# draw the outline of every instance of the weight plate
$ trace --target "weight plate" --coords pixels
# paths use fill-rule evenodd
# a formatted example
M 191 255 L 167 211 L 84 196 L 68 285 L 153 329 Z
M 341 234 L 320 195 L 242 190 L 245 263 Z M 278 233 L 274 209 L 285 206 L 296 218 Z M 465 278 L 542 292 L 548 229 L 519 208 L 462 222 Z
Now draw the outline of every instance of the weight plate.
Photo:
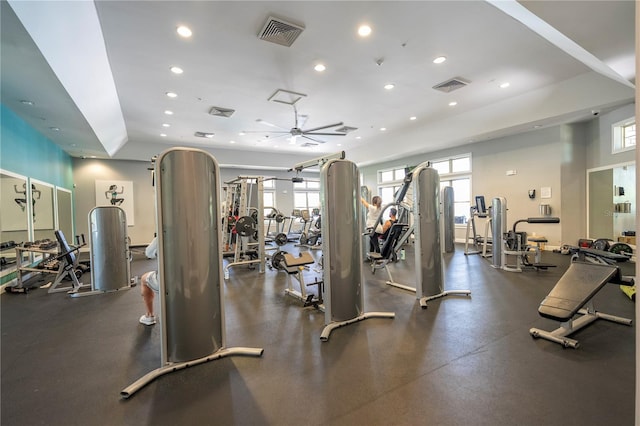
M 248 216 L 243 216 L 238 219 L 235 226 L 237 234 L 238 234 L 244 237 L 252 235 L 256 230 L 256 221 L 252 217 Z
M 275 236 L 274 241 L 275 242 L 277 246 L 282 246 L 286 244 L 287 244 L 288 240 L 287 235 L 283 233 L 280 233 Z
M 279 251 L 273 255 L 271 260 L 272 266 L 276 269 L 280 270 L 285 268 L 285 264 L 284 255 L 288 253 L 284 251 Z
M 633 252 L 633 250 L 628 244 L 620 242 L 611 245 L 609 251 L 616 254 L 619 254 L 631 256 Z
M 605 239 L 596 239 L 593 243 L 592 248 L 597 249 L 595 250 L 608 251 L 610 248 L 610 244 L 611 240 Z
M 275 216 L 275 219 L 277 223 L 282 223 L 284 220 L 285 216 L 283 214 L 279 213 Z

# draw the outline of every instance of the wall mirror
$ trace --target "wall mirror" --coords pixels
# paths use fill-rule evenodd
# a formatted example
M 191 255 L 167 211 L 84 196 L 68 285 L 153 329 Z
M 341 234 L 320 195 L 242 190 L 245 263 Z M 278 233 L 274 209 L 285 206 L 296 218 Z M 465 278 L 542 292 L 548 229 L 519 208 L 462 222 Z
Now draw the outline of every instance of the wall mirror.
M 635 238 L 627 238 L 635 232 L 635 220 L 636 208 L 635 179 L 636 167 L 634 162 L 587 170 L 588 212 L 587 222 L 589 239 L 596 239 L 603 238 L 635 244 Z
M 0 243 L 4 244 L 13 241 L 17 244 L 28 240 L 28 215 L 27 178 L 25 177 L 0 170 Z M 0 261 L 2 270 L 15 266 L 15 249 L 10 248 L 0 250 Z
M 33 236 L 35 241 L 45 239 L 55 240 L 54 229 L 54 186 L 31 178 L 30 183 L 33 228 L 34 232 Z
M 56 211 L 57 225 L 56 229 L 60 229 L 63 233 L 69 242 L 74 241 L 73 236 L 73 227 L 72 196 L 71 191 L 62 188 L 56 187 Z

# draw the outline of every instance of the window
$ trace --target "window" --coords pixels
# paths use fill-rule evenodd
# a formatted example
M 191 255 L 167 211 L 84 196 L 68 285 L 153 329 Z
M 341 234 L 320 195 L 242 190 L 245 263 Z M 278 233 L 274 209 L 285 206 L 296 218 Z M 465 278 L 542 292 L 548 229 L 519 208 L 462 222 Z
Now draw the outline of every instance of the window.
M 294 183 L 294 209 L 307 210 L 311 216 L 313 209 L 320 209 L 320 181 L 306 181 Z
M 440 179 L 440 187 L 441 189 L 447 186 L 453 187 L 454 193 L 454 218 L 455 224 L 461 225 L 467 223 L 471 204 L 471 154 L 443 160 L 439 160 L 432 162 L 432 167 L 439 171 Z
M 635 149 L 636 141 L 636 131 L 635 118 L 631 118 L 614 124 L 612 126 L 612 153 L 619 153 Z
M 275 186 L 275 179 L 265 178 L 263 181 L 263 206 L 266 208 L 276 207 Z
M 393 202 L 395 197 L 396 192 L 400 189 L 402 185 L 408 169 L 409 168 L 404 167 L 398 168 L 378 171 L 378 194 L 382 199 L 382 204 L 385 205 Z

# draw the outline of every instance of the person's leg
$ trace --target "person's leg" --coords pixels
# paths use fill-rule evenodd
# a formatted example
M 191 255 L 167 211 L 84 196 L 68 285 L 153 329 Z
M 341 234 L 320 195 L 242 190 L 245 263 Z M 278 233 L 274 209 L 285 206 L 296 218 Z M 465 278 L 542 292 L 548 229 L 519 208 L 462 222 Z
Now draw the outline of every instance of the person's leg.
M 141 278 L 141 294 L 145 305 L 146 311 L 145 315 L 140 318 L 140 322 L 146 325 L 150 325 L 155 324 L 155 318 L 153 306 L 154 298 L 154 292 L 150 283 L 150 279 L 153 279 L 154 272 L 148 272 L 143 274 Z

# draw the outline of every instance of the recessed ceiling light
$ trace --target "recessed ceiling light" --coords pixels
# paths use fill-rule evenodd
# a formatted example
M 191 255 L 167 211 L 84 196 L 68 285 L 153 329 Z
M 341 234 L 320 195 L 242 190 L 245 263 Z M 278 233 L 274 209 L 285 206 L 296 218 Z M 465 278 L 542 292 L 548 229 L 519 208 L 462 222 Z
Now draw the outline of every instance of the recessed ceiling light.
M 244 132 L 239 132 L 239 135 L 242 136 L 246 135 L 246 133 Z
M 214 137 L 214 134 L 212 133 L 208 133 L 203 137 L 211 139 L 212 138 Z
M 49 127 L 50 130 L 58 132 L 56 131 L 60 131 L 60 128 L 56 127 Z
M 381 131 L 385 131 L 388 130 L 384 127 L 381 127 L 380 130 Z
M 395 86 L 394 84 L 390 83 L 386 84 L 385 84 L 384 88 L 387 90 L 390 90 L 394 88 Z
M 452 107 L 457 105 L 457 102 L 455 101 L 453 101 L 448 104 L 448 105 Z
M 173 66 L 169 69 L 172 70 L 170 71 L 176 74 L 181 74 L 183 73 L 183 69 L 179 67 L 175 66 Z
M 164 123 L 163 122 L 162 127 L 166 127 L 164 128 L 169 127 L 170 127 L 170 124 L 166 123 Z
M 342 144 L 338 143 L 337 145 L 338 147 L 342 146 Z
M 355 140 L 356 139 L 358 140 L 361 139 L 361 136 L 356 136 Z
M 176 98 L 177 96 L 177 94 L 173 92 L 166 92 L 166 96 L 170 97 L 171 98 Z
M 363 37 L 369 36 L 371 34 L 372 30 L 370 26 L 366 25 L 361 25 L 358 29 L 358 34 Z
M 192 33 L 191 29 L 189 27 L 185 26 L 181 26 L 177 27 L 177 33 L 181 36 L 186 38 L 191 37 Z
M 169 110 L 165 110 L 164 113 L 164 114 L 169 115 L 173 115 L 173 112 Z
M 232 139 L 229 143 L 231 144 L 235 144 L 236 142 L 233 140 Z
M 94 155 L 88 157 L 94 159 L 96 158 L 98 158 Z
M 438 64 L 440 64 L 446 61 L 447 58 L 444 56 L 438 56 L 440 57 L 436 57 L 433 61 L 433 63 Z
M 540 125 L 534 125 L 533 128 L 536 129 L 540 128 L 542 126 Z
M 412 120 L 412 121 L 417 119 L 417 117 L 416 116 L 412 116 L 408 119 Z
M 505 82 L 501 84 L 500 83 L 500 88 L 506 88 L 510 86 L 510 83 L 509 82 Z
M 24 105 L 33 106 L 34 104 L 34 102 L 29 100 L 21 100 L 20 102 Z
M 316 64 L 314 68 L 316 71 L 321 72 L 326 70 L 326 66 L 323 64 Z
M 164 133 L 161 133 L 160 135 L 161 137 L 165 137 L 168 136 Z

